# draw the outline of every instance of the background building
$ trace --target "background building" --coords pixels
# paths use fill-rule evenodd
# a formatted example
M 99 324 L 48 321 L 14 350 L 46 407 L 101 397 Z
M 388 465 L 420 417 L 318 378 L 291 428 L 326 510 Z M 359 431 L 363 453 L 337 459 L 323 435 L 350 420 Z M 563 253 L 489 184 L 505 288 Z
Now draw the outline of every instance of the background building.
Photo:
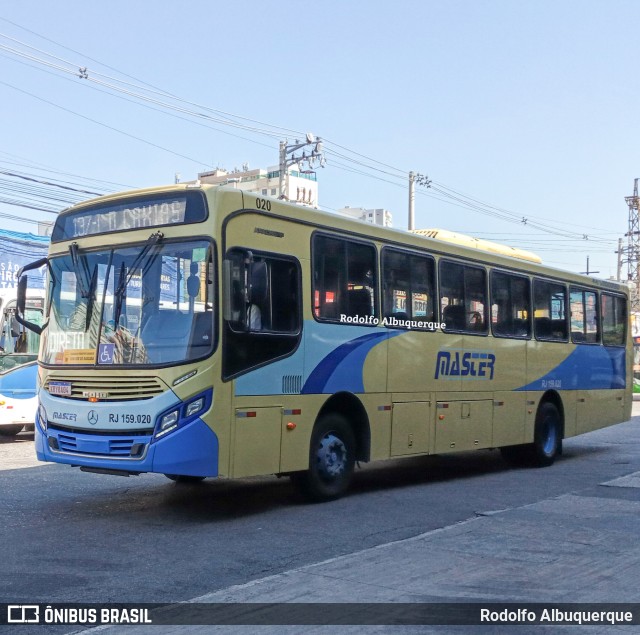
M 385 209 L 379 208 L 374 209 L 356 208 L 346 207 L 338 210 L 338 213 L 349 216 L 356 219 L 366 221 L 378 225 L 388 227 L 392 227 L 392 213 Z
M 237 188 L 261 196 L 268 196 L 278 198 L 280 194 L 280 172 L 277 166 L 270 168 L 249 170 L 247 165 L 244 165 L 242 170 L 235 169 L 230 172 L 220 168 L 198 174 L 198 178 L 202 183 L 222 185 L 231 185 Z M 298 166 L 292 166 L 288 172 L 288 184 L 289 200 L 297 203 L 314 207 L 318 207 L 318 186 L 316 173 L 312 171 L 302 171 L 293 169 Z

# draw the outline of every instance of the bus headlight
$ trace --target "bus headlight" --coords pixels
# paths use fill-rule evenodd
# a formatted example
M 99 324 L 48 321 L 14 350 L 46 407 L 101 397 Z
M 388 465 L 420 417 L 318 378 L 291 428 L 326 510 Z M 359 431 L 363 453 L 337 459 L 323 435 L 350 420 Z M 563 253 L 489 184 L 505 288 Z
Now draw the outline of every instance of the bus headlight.
M 190 401 L 186 401 L 179 404 L 174 405 L 171 410 L 159 414 L 156 419 L 155 427 L 152 441 L 157 440 L 192 423 L 207 410 L 211 407 L 213 399 L 213 389 L 208 390 L 192 397 Z
M 155 435 L 156 438 L 158 438 L 177 428 L 179 419 L 179 411 L 177 409 L 168 413 L 163 416 L 158 427 L 158 431 Z
M 188 404 L 186 408 L 185 414 L 185 418 L 188 418 L 202 410 L 204 406 L 204 397 L 200 397 L 200 398 L 193 401 Z
M 38 407 L 38 412 L 37 410 L 38 418 L 38 423 L 42 431 L 46 433 L 47 425 L 47 414 L 44 407 L 41 402 Z

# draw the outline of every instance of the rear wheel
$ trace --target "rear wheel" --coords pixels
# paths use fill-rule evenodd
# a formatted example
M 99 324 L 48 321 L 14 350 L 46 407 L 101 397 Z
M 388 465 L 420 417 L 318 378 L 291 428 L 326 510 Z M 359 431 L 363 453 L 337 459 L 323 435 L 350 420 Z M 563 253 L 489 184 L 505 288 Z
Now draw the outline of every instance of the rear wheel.
M 0 436 L 8 437 L 15 436 L 23 429 L 23 425 L 8 425 L 6 426 L 0 426 Z
M 562 451 L 562 431 L 561 418 L 557 407 L 549 401 L 540 405 L 536 418 L 534 436 L 534 442 L 530 444 L 504 447 L 500 448 L 503 458 L 512 465 L 519 465 L 543 467 L 553 464 L 555 459 Z
M 561 425 L 560 416 L 558 410 L 554 404 L 548 402 L 541 405 L 537 414 L 535 427 L 534 442 L 530 452 L 531 459 L 533 464 L 542 467 L 551 465 L 557 456 L 561 453 L 562 441 Z
M 305 497 L 313 501 L 325 501 L 338 498 L 346 492 L 350 483 L 354 469 L 356 444 L 353 432 L 347 420 L 341 415 L 333 413 L 322 417 L 315 425 L 311 438 L 309 462 L 309 467 L 307 471 L 293 474 L 292 479 L 302 492 Z

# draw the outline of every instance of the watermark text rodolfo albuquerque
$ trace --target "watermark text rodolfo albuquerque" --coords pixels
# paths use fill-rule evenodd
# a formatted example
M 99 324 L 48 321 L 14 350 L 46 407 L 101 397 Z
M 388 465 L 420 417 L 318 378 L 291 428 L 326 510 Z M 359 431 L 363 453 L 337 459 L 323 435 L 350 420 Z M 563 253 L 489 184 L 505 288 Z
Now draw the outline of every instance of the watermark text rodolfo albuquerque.
M 417 319 L 410 320 L 408 319 L 401 319 L 394 317 L 385 317 L 381 320 L 374 316 L 351 316 L 344 314 L 340 314 L 340 322 L 343 323 L 358 325 L 387 326 L 432 331 L 440 329 L 446 329 L 446 324 L 443 322 L 435 322 Z

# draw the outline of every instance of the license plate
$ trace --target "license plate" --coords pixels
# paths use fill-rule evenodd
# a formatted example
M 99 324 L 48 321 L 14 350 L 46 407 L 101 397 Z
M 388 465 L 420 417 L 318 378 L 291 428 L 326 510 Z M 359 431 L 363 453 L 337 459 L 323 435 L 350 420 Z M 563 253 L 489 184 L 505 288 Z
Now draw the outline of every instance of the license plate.
M 48 389 L 49 393 L 53 395 L 65 396 L 69 396 L 72 394 L 70 382 L 49 382 Z

